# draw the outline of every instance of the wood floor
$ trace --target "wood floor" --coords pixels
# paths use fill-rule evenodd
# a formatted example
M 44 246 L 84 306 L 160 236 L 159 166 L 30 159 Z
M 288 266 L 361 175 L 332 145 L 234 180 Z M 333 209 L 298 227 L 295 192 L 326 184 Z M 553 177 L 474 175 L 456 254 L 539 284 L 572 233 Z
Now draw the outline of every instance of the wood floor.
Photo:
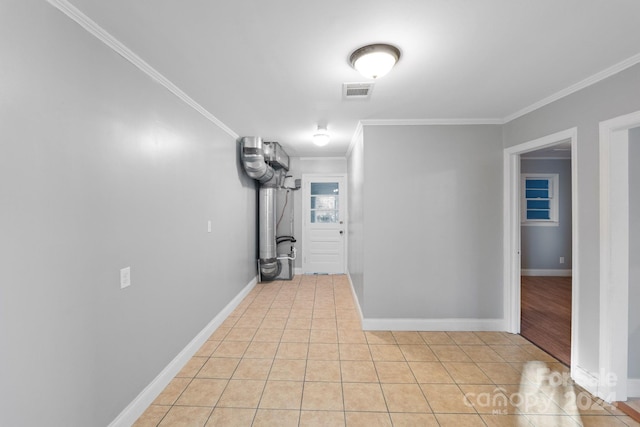
M 571 277 L 522 276 L 521 287 L 521 335 L 535 344 L 565 364 L 570 366 L 571 332 L 571 304 L 572 286 Z
M 616 406 L 630 417 L 639 423 L 640 423 L 640 398 L 634 398 L 630 398 L 625 402 L 617 402 Z

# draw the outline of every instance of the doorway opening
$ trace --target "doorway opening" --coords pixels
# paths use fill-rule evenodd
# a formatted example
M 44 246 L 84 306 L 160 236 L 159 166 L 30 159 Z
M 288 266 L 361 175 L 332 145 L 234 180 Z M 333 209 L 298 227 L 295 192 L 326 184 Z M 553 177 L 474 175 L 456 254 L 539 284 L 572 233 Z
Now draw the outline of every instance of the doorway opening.
M 571 164 L 572 160 L 570 139 L 550 146 L 520 154 L 520 166 L 521 182 L 520 193 L 521 289 L 521 335 L 566 365 L 570 365 L 571 355 L 572 238 L 571 202 L 572 198 L 571 181 Z
M 559 291 L 558 282 L 570 282 L 564 284 L 565 298 L 569 300 L 564 314 L 563 351 L 559 355 L 553 345 L 538 345 L 560 360 L 570 365 L 573 371 L 577 361 L 578 314 L 577 305 L 579 289 L 578 273 L 577 230 L 577 129 L 573 128 L 508 148 L 504 150 L 504 247 L 505 319 L 508 332 L 535 335 L 545 335 L 527 330 L 530 326 L 541 321 L 528 318 L 521 323 L 522 316 L 530 309 L 529 301 L 539 302 L 540 295 L 526 293 L 531 287 L 522 288 L 523 278 L 533 286 L 548 277 L 546 286 L 555 292 Z M 553 212 L 553 195 L 563 198 L 570 203 L 570 224 L 568 232 L 569 242 L 562 248 L 544 245 L 536 249 L 522 246 L 523 228 L 527 230 L 524 234 L 532 234 L 529 230 L 558 227 L 562 221 L 558 212 Z M 555 153 L 555 157 L 568 156 L 570 165 L 563 175 L 570 174 L 570 190 L 558 191 L 563 189 L 554 172 L 548 170 L 535 172 L 522 165 L 523 159 L 545 156 L 552 157 L 551 153 Z M 557 329 L 553 324 L 558 320 L 542 316 L 544 320 L 552 324 L 546 327 Z M 554 296 L 541 292 L 549 300 L 553 300 Z M 546 193 L 537 191 L 540 186 L 547 189 Z

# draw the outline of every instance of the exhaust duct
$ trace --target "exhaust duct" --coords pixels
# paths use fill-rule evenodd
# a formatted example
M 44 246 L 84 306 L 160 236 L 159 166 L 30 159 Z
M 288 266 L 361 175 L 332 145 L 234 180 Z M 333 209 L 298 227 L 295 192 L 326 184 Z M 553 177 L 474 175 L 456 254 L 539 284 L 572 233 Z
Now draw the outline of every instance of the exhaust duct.
M 266 164 L 262 139 L 259 137 L 243 137 L 241 141 L 242 155 L 242 162 L 245 170 L 248 176 L 264 184 L 273 178 L 275 173 L 273 168 Z
M 260 183 L 259 192 L 259 226 L 259 257 L 258 261 L 260 280 L 274 280 L 280 273 L 282 268 L 277 253 L 276 228 L 276 192 L 283 178 L 283 171 L 289 171 L 289 158 L 278 142 L 263 142 L 261 137 L 242 137 L 241 142 L 241 157 L 243 166 L 247 175 Z

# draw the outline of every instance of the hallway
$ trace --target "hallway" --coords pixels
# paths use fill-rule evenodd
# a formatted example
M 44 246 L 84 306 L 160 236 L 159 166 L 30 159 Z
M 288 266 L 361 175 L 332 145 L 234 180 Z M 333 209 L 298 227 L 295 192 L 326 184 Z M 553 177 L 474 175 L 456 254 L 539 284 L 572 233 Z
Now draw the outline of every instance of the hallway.
M 639 426 L 615 408 L 601 406 L 568 380 L 567 368 L 520 336 L 497 332 L 363 332 L 347 276 L 296 276 L 292 282 L 259 283 L 157 398 L 134 426 L 418 426 Z

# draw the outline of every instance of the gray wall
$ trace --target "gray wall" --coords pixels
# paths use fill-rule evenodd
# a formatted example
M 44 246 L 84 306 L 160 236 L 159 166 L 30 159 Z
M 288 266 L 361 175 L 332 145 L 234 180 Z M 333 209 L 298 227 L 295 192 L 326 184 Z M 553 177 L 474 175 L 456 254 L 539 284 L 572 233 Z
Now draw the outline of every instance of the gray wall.
M 578 129 L 577 143 L 579 148 L 572 159 L 578 162 L 578 190 L 579 240 L 578 247 L 579 265 L 573 265 L 574 276 L 577 269 L 579 276 L 579 316 L 578 320 L 579 332 L 578 365 L 582 368 L 594 373 L 598 373 L 599 329 L 599 214 L 599 122 L 640 110 L 640 66 L 636 65 L 602 81 L 554 102 L 510 122 L 503 126 L 504 147 L 509 147 L 574 127 Z
M 103 426 L 110 423 L 255 275 L 255 186 L 237 166 L 236 141 L 44 1 L 4 1 L 0 15 L 0 135 L 0 228 L 0 349 L 0 426 Z M 132 287 L 120 290 L 119 269 L 131 265 Z M 207 219 L 213 220 L 213 233 L 207 233 Z
M 502 318 L 502 146 L 499 126 L 364 126 L 364 155 L 358 146 L 350 156 L 352 195 L 366 183 L 360 200 L 352 201 L 352 207 L 363 206 L 356 216 L 352 211 L 352 227 L 362 224 L 361 238 L 366 244 L 357 243 L 351 251 L 362 250 L 350 264 L 350 270 L 362 257 L 364 277 L 362 286 L 364 294 L 363 311 L 365 318 L 410 318 L 425 319 L 458 318 Z M 364 157 L 362 179 L 358 169 Z M 363 211 L 367 216 L 359 217 Z
M 348 211 L 349 215 L 348 228 L 347 269 L 352 281 L 353 287 L 361 307 L 365 304 L 364 283 L 364 191 L 365 187 L 364 182 L 364 154 L 363 133 L 361 132 L 357 137 L 347 159 L 348 163 Z
M 629 237 L 630 263 L 629 282 L 629 362 L 628 370 L 630 378 L 640 379 L 640 310 L 637 309 L 640 305 L 640 195 L 638 189 L 640 189 L 640 128 L 630 129 L 629 138 L 629 212 L 629 220 L 630 224 Z
M 571 159 L 528 159 L 522 158 L 521 163 L 521 173 L 551 173 L 559 175 L 559 192 L 557 193 L 559 198 L 558 215 L 559 222 L 558 226 L 521 226 L 521 269 L 571 269 L 571 220 Z M 565 263 L 560 265 L 559 258 L 565 257 Z

